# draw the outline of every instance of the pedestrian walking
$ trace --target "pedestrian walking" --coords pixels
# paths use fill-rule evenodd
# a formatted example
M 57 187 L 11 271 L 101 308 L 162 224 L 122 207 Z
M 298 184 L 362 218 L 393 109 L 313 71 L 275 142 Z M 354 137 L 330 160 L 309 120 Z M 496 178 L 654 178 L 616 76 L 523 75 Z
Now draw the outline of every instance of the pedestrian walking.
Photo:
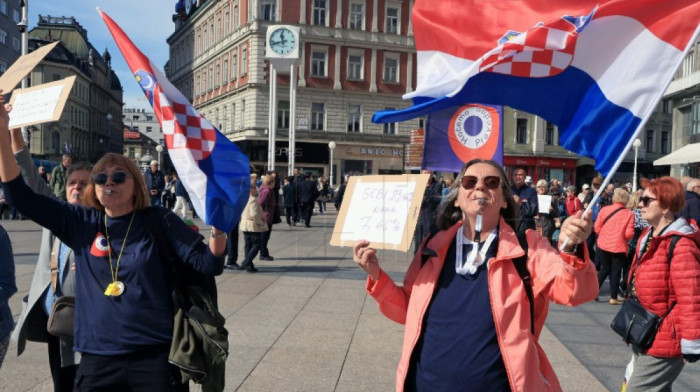
M 525 180 L 527 176 L 524 168 L 517 168 L 513 170 L 513 182 L 511 186 L 511 190 L 515 200 L 519 207 L 521 219 L 519 225 L 515 228 L 517 232 L 522 234 L 528 229 L 536 229 L 534 218 L 538 213 L 538 204 L 537 193 L 531 186 L 527 184 Z
M 249 272 L 257 272 L 258 270 L 254 265 L 253 260 L 259 253 L 261 246 L 261 233 L 268 230 L 267 224 L 263 220 L 263 212 L 258 200 L 258 193 L 256 180 L 251 178 L 250 189 L 250 195 L 241 217 L 240 228 L 244 235 L 244 260 L 241 264 L 239 269 Z
M 294 218 L 294 213 L 296 201 L 296 195 L 294 185 L 294 176 L 289 176 L 284 180 L 284 184 L 282 188 L 283 196 L 283 207 L 285 211 L 286 220 L 287 226 L 296 226 L 296 221 L 292 218 Z
M 155 206 L 161 206 L 161 196 L 165 187 L 165 181 L 163 173 L 159 169 L 159 162 L 153 159 L 150 163 L 150 169 L 145 171 L 145 176 L 146 186 L 148 190 L 150 197 L 150 205 Z
M 297 188 L 299 201 L 301 205 L 302 217 L 306 228 L 311 227 L 310 223 L 313 212 L 314 204 L 319 196 L 319 192 L 315 181 L 313 181 L 311 173 L 307 172 L 305 175 L 305 180 L 300 182 Z
M 272 261 L 275 258 L 269 254 L 268 244 L 275 218 L 275 214 L 277 210 L 277 196 L 274 190 L 274 178 L 269 175 L 262 176 L 262 184 L 259 191 L 258 202 L 262 209 L 262 216 L 263 220 L 267 225 L 267 230 L 262 232 L 261 233 L 260 260 Z
M 535 231 L 529 229 L 521 239 L 528 249 L 524 251 L 514 228 L 519 220 L 518 207 L 501 165 L 493 161 L 473 160 L 464 166 L 437 218 L 438 232 L 425 240 L 408 268 L 402 286 L 396 285 L 390 276 L 380 268 L 376 250 L 369 247 L 369 241 L 359 241 L 353 249 L 354 259 L 368 274 L 366 290 L 378 303 L 383 315 L 405 325 L 403 349 L 397 372 L 395 391 L 562 391 L 561 386 L 546 356 L 537 341 L 544 324 L 549 302 L 574 306 L 592 300 L 598 292 L 595 270 L 581 244 L 590 232 L 592 223 L 578 215 L 565 220 L 560 239 L 568 245 L 560 253 Z M 528 301 L 528 287 L 534 289 Z M 527 280 L 517 268 L 527 272 Z

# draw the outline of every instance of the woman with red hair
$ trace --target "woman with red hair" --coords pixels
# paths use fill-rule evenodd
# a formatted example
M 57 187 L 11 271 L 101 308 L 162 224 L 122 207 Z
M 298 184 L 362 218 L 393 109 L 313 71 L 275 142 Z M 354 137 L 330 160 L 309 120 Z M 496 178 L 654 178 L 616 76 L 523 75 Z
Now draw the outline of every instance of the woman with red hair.
M 700 247 L 700 232 L 697 226 L 677 216 L 685 203 L 683 186 L 674 178 L 667 176 L 651 180 L 643 179 L 641 184 L 644 189 L 640 204 L 642 217 L 651 225 L 643 231 L 638 242 L 628 281 L 630 285 L 628 297 L 635 297 L 644 308 L 662 318 L 654 341 L 646 351 L 632 346 L 633 356 L 625 375 L 627 392 L 646 390 L 669 390 L 683 368 L 686 361 L 693 362 L 700 358 Z

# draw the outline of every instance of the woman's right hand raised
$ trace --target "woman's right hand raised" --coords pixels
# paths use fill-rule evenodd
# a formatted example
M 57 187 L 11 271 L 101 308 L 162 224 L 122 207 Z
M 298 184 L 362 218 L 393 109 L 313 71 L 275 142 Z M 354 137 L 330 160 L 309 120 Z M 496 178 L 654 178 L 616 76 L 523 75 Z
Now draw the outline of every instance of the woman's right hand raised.
M 381 271 L 380 267 L 379 267 L 375 249 L 369 247 L 370 242 L 366 240 L 361 240 L 353 247 L 354 253 L 353 251 L 354 260 L 371 278 L 375 282 L 379 279 Z

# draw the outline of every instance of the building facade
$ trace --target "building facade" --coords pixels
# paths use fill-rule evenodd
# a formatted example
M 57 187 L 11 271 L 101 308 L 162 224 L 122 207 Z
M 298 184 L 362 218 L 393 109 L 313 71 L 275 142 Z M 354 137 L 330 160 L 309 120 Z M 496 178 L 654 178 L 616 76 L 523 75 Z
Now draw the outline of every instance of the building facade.
M 22 10 L 20 4 L 20 0 L 0 0 L 0 74 L 5 72 L 21 54 L 21 33 L 18 27 L 18 23 L 20 23 Z
M 674 78 L 664 96 L 665 104 L 665 109 L 672 113 L 672 125 L 673 129 L 670 152 L 690 144 L 700 143 L 700 38 L 698 38 L 685 57 Z M 685 175 L 697 178 L 700 177 L 700 162 L 689 162 L 684 164 L 671 165 L 671 175 L 677 177 Z M 697 156 L 700 157 L 700 144 L 697 144 Z
M 123 124 L 121 120 L 123 90 L 119 80 L 111 67 L 111 56 L 106 50 L 101 56 L 88 39 L 86 30 L 72 17 L 56 17 L 40 15 L 38 25 L 29 32 L 29 51 L 57 40 L 61 41 L 30 74 L 30 86 L 36 86 L 75 75 L 76 79 L 59 121 L 30 126 L 30 152 L 36 157 L 60 162 L 62 153 L 72 153 L 75 161 L 85 160 L 95 161 L 107 152 L 123 153 Z
M 124 108 L 122 115 L 122 120 L 124 124 L 124 155 L 132 159 L 141 165 L 145 164 L 147 166 L 152 159 L 161 160 L 161 169 L 168 173 L 172 171 L 172 165 L 166 148 L 162 130 L 154 112 L 142 109 Z M 160 144 L 162 151 L 158 152 L 157 149 Z
M 415 87 L 415 50 L 409 18 L 412 1 L 298 0 L 245 0 L 199 1 L 184 0 L 177 3 L 178 14 L 174 15 L 175 31 L 169 38 L 170 58 L 167 68 L 168 77 L 199 111 L 244 151 L 258 170 L 266 169 L 268 158 L 269 67 L 265 59 L 265 36 L 268 26 L 279 24 L 298 25 L 301 29 L 301 57 L 299 61 L 296 106 L 296 143 L 294 152 L 288 150 L 290 108 L 288 75 L 277 75 L 276 169 L 282 174 L 286 173 L 288 156 L 293 153 L 298 167 L 319 175 L 329 176 L 329 141 L 336 142 L 332 165 L 336 186 L 344 173 L 383 174 L 402 173 L 404 169 L 404 146 L 409 140 L 409 131 L 421 127 L 420 120 L 391 124 L 373 124 L 370 118 L 375 111 L 410 106 L 400 97 Z

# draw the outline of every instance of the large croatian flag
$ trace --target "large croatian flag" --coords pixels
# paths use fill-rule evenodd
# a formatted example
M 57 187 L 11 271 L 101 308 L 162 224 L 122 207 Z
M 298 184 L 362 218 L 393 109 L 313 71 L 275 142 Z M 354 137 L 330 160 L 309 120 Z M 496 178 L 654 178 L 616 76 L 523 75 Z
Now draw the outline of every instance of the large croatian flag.
M 377 112 L 372 120 L 379 122 L 402 121 L 449 107 L 472 102 L 505 105 L 541 116 L 559 127 L 562 146 L 581 155 L 595 159 L 597 170 L 605 174 L 615 170 L 643 124 L 651 114 L 697 34 L 700 21 L 700 1 L 696 0 L 530 0 L 508 1 L 458 0 L 415 0 L 412 17 L 418 60 L 416 90 L 403 98 L 412 99 L 415 105 L 405 110 Z
M 205 223 L 227 232 L 236 226 L 249 197 L 250 187 L 249 160 L 239 149 L 204 118 L 200 116 L 190 103 L 167 79 L 133 43 L 113 20 L 103 12 L 99 10 L 121 52 L 154 109 L 164 134 L 166 146 L 173 164 L 190 197 L 197 214 L 205 219 Z

